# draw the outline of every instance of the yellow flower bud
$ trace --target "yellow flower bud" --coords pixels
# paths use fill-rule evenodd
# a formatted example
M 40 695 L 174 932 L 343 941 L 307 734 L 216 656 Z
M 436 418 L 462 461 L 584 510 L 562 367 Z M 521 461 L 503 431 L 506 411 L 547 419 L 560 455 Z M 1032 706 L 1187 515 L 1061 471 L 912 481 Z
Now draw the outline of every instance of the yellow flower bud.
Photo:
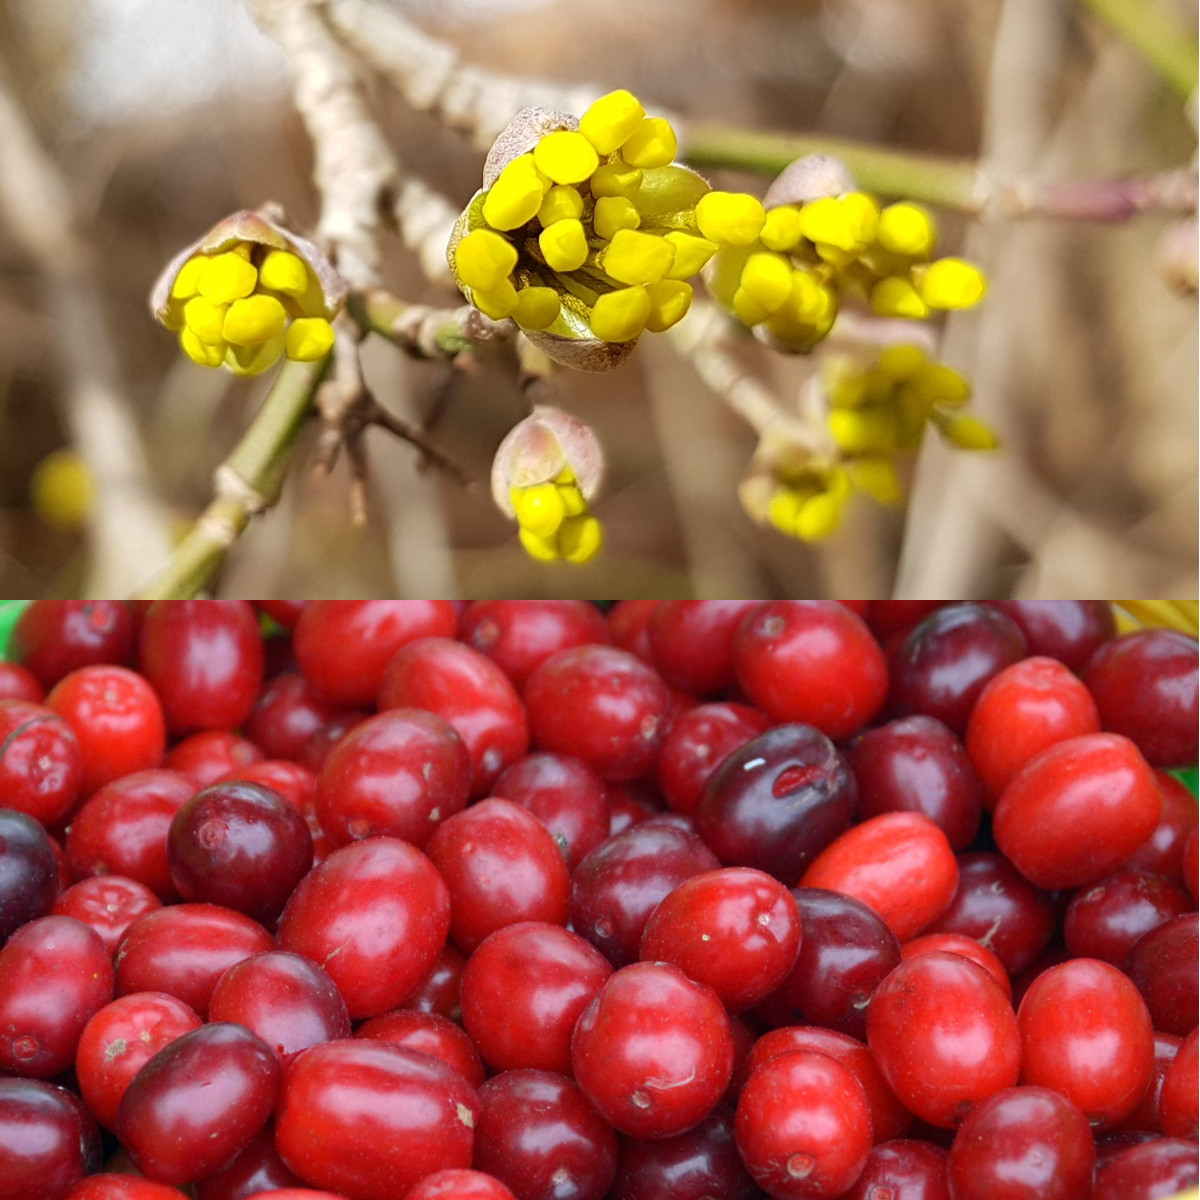
M 556 131 L 543 136 L 533 150 L 533 158 L 537 168 L 556 184 L 568 185 L 580 183 L 589 178 L 599 165 L 599 157 L 593 145 L 581 133 L 569 131 Z
M 47 524 L 64 529 L 76 528 L 83 523 L 93 505 L 95 490 L 91 475 L 83 459 L 74 451 L 61 449 L 52 452 L 42 459 L 35 468 L 30 483 L 30 497 L 33 509 Z
M 804 501 L 801 505 L 796 518 L 795 529 L 796 536 L 805 541 L 823 540 L 833 534 L 840 523 L 842 512 L 842 500 L 832 493 L 822 493 Z
M 579 119 L 579 131 L 595 148 L 600 154 L 607 155 L 617 150 L 638 127 L 645 115 L 645 110 L 633 95 L 624 89 L 618 89 L 594 101 Z
M 510 316 L 524 329 L 539 330 L 548 328 L 558 317 L 561 306 L 559 295 L 551 287 L 537 286 L 529 286 L 518 291 L 515 305 Z
M 959 449 L 980 451 L 997 449 L 1000 443 L 997 435 L 986 423 L 971 414 L 961 413 L 935 413 L 934 418 L 943 436 Z
M 483 202 L 482 215 L 486 223 L 496 230 L 506 231 L 518 228 L 535 217 L 550 186 L 550 179 L 536 167 L 533 155 L 527 153 L 516 158 L 506 165 L 488 192 Z
M 184 320 L 188 328 L 202 341 L 216 345 L 224 340 L 223 326 L 228 305 L 215 305 L 201 295 L 196 295 L 187 301 L 183 310 Z
M 846 470 L 853 485 L 860 490 L 865 492 L 879 503 L 889 505 L 898 503 L 902 497 L 902 492 L 894 465 L 890 459 L 885 457 L 868 456 L 855 459 L 846 464 Z
M 538 243 L 547 264 L 552 270 L 568 272 L 578 269 L 586 261 L 589 251 L 586 233 L 581 222 L 575 218 L 563 218 L 545 227 L 539 235 Z
M 537 213 L 537 219 L 544 227 L 563 219 L 579 219 L 584 213 L 584 200 L 576 188 L 565 185 L 555 185 L 548 190 Z
M 793 288 L 792 271 L 789 262 L 783 255 L 765 251 L 750 254 L 741 273 L 740 287 L 769 315 L 779 309 L 789 297 Z
M 289 252 L 280 250 L 270 250 L 266 256 L 259 271 L 259 280 L 260 286 L 298 298 L 304 296 L 309 287 L 310 282 L 308 269 L 298 256 Z
M 518 532 L 519 539 L 526 552 L 536 560 L 544 562 L 551 562 L 558 559 L 559 555 L 556 538 L 547 539 L 522 526 Z
M 572 563 L 581 564 L 594 558 L 602 548 L 603 534 L 601 524 L 596 517 L 589 515 L 572 516 L 565 520 L 558 534 L 558 543 L 562 556 Z
M 667 165 L 674 160 L 677 149 L 676 136 L 669 122 L 662 118 L 645 118 L 622 144 L 620 150 L 620 157 L 631 166 L 642 169 L 649 169 Z
M 704 238 L 678 231 L 671 231 L 663 237 L 674 249 L 674 256 L 671 268 L 665 278 L 677 280 L 689 279 L 700 271 L 718 250 L 717 243 Z
M 740 321 L 748 327 L 752 327 L 768 319 L 773 314 L 743 287 L 739 287 L 735 290 L 732 300 L 732 306 L 734 313 Z
M 767 211 L 760 238 L 767 249 L 779 252 L 787 251 L 796 247 L 802 236 L 799 209 L 790 204 L 773 208 Z
M 625 342 L 637 337 L 645 328 L 652 311 L 651 300 L 645 288 L 640 286 L 631 286 L 601 295 L 594 305 L 590 324 L 595 335 L 604 342 Z
M 961 373 L 942 363 L 926 362 L 911 376 L 911 384 L 920 396 L 930 405 L 958 406 L 966 402 L 971 394 L 970 384 Z
M 614 197 L 623 197 L 632 201 L 637 194 L 643 181 L 643 172 L 619 160 L 609 164 L 602 164 L 593 174 L 590 181 L 591 192 L 595 198 Z
M 645 288 L 651 300 L 651 311 L 646 323 L 646 328 L 651 332 L 662 332 L 674 325 L 686 315 L 693 297 L 693 289 L 688 283 L 668 278 L 664 280 L 646 283 Z
M 322 318 L 300 318 L 293 321 L 286 331 L 285 354 L 291 360 L 308 362 L 321 360 L 332 349 L 335 339 L 333 327 L 328 321 Z
M 610 244 L 601 254 L 600 265 L 607 275 L 621 283 L 640 284 L 661 280 L 670 268 L 674 257 L 674 248 L 665 238 L 622 228 L 614 234 Z
M 234 374 L 245 376 L 262 373 L 274 365 L 283 355 L 286 344 L 285 334 L 281 332 L 267 342 L 254 345 L 241 345 L 229 344 L 226 350 L 224 363 Z
M 209 261 L 205 255 L 196 255 L 188 260 L 180 269 L 173 282 L 170 294 L 173 299 L 186 299 L 197 294 L 200 276 Z
M 181 348 L 188 358 L 199 365 L 210 367 L 219 367 L 223 363 L 227 348 L 223 342 L 214 344 L 201 341 L 192 329 L 186 326 L 180 332 L 179 339 Z
M 565 517 L 565 507 L 554 483 L 547 482 L 526 488 L 513 490 L 512 504 L 519 524 L 541 537 L 549 539 L 555 534 Z
M 467 234 L 455 249 L 455 264 L 461 281 L 472 289 L 491 290 L 507 278 L 517 263 L 517 251 L 509 241 L 491 230 L 477 229 Z
M 621 230 L 634 230 L 640 225 L 641 218 L 631 201 L 624 197 L 616 196 L 596 199 L 593 220 L 593 226 L 597 235 L 603 239 L 610 240 Z
M 894 450 L 896 433 L 894 413 L 886 409 L 861 409 L 835 408 L 828 415 L 827 422 L 831 433 L 837 443 L 846 454 L 857 455 Z
M 241 298 L 248 297 L 254 291 L 257 281 L 257 271 L 242 255 L 227 251 L 207 259 L 196 281 L 198 292 L 213 304 L 224 305 Z
M 977 266 L 958 258 L 944 258 L 931 263 L 918 277 L 917 287 L 922 298 L 931 309 L 959 309 L 971 307 L 978 303 L 986 293 L 987 286 L 986 277 Z
M 876 359 L 876 370 L 887 379 L 899 381 L 912 378 L 928 360 L 926 354 L 920 347 L 909 344 L 894 344 L 881 349 Z
M 929 307 L 908 278 L 903 276 L 886 276 L 875 284 L 870 293 L 869 302 L 872 309 L 877 315 L 918 319 L 922 319 L 928 315 Z
M 757 198 L 748 194 L 713 191 L 701 197 L 696 206 L 697 221 L 702 234 L 710 240 L 737 246 L 747 246 L 756 240 L 765 223 L 766 214 L 762 204 Z
M 894 253 L 914 258 L 925 258 L 930 254 L 937 239 L 937 228 L 932 214 L 922 206 L 906 201 L 889 205 L 880 212 L 876 239 L 883 248 Z
M 787 536 L 795 536 L 795 530 L 802 499 L 797 492 L 789 488 L 779 488 L 770 498 L 767 513 L 769 522 Z
M 287 320 L 287 314 L 279 300 L 272 296 L 257 294 L 232 302 L 225 314 L 222 333 L 225 340 L 239 346 L 256 346 L 267 342 L 284 331 Z
M 587 504 L 569 469 L 565 469 L 555 478 L 555 485 L 563 503 L 565 514 L 569 517 L 581 515 L 587 511 Z
M 473 291 L 474 304 L 487 316 L 494 320 L 503 320 L 512 313 L 517 303 L 517 292 L 512 282 L 508 279 L 504 279 L 492 289 L 477 289 Z

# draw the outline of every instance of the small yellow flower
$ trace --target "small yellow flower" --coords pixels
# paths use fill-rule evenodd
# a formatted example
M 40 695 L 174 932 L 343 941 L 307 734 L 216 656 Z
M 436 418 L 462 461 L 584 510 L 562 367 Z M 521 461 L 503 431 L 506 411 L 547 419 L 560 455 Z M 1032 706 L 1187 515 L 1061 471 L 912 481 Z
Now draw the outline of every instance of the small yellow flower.
M 507 434 L 497 451 L 492 470 L 492 494 L 499 508 L 518 523 L 519 541 L 532 558 L 546 562 L 561 560 L 576 563 L 591 561 L 603 546 L 603 532 L 600 522 L 589 510 L 589 502 L 598 491 L 604 470 L 599 444 L 591 430 L 569 414 L 554 408 L 540 406 Z
M 690 280 L 719 248 L 704 232 L 696 211 L 710 190 L 698 174 L 674 162 L 678 141 L 669 121 L 648 115 L 635 96 L 620 89 L 596 100 L 579 118 L 538 109 L 524 110 L 501 135 L 485 163 L 484 186 L 461 216 L 447 251 L 451 269 L 468 300 L 495 320 L 510 316 L 551 359 L 585 369 L 607 369 L 623 360 L 644 331 L 661 332 L 683 318 L 692 300 Z M 592 534 L 578 534 L 578 546 L 592 546 Z M 743 197 L 754 210 L 762 205 L 752 197 Z M 567 528 L 578 531 L 592 527 L 578 523 Z
M 50 453 L 37 464 L 30 483 L 30 497 L 33 509 L 47 524 L 64 529 L 73 529 L 83 524 L 94 503 L 95 489 L 92 477 L 82 458 L 73 450 L 61 449 Z
M 260 374 L 284 357 L 300 361 L 318 361 L 327 355 L 335 344 L 331 321 L 343 302 L 346 286 L 324 255 L 312 244 L 288 231 L 268 213 L 239 212 L 219 223 L 205 237 L 176 256 L 160 276 L 150 299 L 155 319 L 178 334 L 181 349 L 193 361 L 206 367 L 224 367 L 239 375 Z

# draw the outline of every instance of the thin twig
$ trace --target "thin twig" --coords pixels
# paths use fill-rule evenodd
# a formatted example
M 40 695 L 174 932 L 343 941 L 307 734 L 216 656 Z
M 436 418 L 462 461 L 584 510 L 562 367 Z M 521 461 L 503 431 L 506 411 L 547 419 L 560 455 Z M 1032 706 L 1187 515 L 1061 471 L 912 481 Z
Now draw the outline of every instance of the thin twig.
M 141 594 L 141 599 L 191 598 L 203 590 L 253 516 L 274 505 L 280 494 L 294 441 L 311 408 L 313 397 L 329 361 L 314 363 L 287 363 L 277 376 L 257 416 L 229 456 L 214 472 L 214 498 L 175 550 L 164 569 Z
M 1186 99 L 1196 91 L 1200 73 L 1195 32 L 1185 28 L 1161 0 L 1082 0 L 1082 2 L 1143 56 L 1175 92 Z
M 380 287 L 352 293 L 347 306 L 348 312 L 362 328 L 378 334 L 417 358 L 447 361 L 481 344 L 510 337 L 516 331 L 512 321 L 493 321 L 471 305 L 448 308 L 405 302 Z

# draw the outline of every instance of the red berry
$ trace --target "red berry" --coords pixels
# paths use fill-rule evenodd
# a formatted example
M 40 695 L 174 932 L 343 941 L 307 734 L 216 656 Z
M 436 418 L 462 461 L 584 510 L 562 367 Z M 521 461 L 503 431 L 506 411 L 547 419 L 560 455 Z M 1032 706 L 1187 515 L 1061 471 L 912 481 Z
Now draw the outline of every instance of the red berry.
M 91 600 L 36 600 L 23 611 L 13 627 L 8 655 L 29 670 L 47 691 L 71 672 L 90 665 L 105 664 L 127 666 L 132 661 L 134 645 L 134 621 L 128 606 L 119 601 Z
M 16 810 L 27 814 L 45 826 L 53 825 L 69 815 L 75 807 L 85 782 L 83 752 L 74 730 L 64 718 L 44 705 L 21 700 L 1 700 L 0 705 L 0 796 L 6 809 Z

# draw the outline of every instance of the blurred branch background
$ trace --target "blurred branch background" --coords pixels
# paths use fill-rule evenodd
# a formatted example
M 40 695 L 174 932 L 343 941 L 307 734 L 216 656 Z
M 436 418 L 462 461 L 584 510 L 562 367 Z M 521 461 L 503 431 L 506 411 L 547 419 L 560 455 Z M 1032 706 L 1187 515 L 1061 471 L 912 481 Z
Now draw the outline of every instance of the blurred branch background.
M 949 454 L 931 438 L 919 456 L 908 508 L 884 510 L 860 500 L 831 541 L 810 547 L 751 524 L 735 498 L 756 438 L 662 337 L 646 336 L 628 365 L 607 376 L 557 374 L 535 386 L 534 399 L 559 404 L 595 426 L 609 454 L 609 482 L 595 510 L 605 523 L 608 550 L 589 566 L 539 565 L 526 557 L 486 492 L 491 452 L 525 407 L 511 345 L 488 346 L 459 364 L 413 361 L 377 337 L 362 347 L 370 388 L 395 417 L 422 425 L 479 482 L 469 489 L 423 464 L 412 446 L 372 429 L 367 526 L 351 525 L 345 464 L 325 477 L 312 470 L 315 429 L 302 434 L 280 504 L 256 519 L 230 553 L 215 586 L 226 596 L 517 595 L 1194 596 L 1197 564 L 1197 342 L 1195 301 L 1173 289 L 1162 251 L 1173 218 L 1151 213 L 1114 225 L 994 213 L 983 219 L 943 216 L 946 250 L 965 253 L 989 269 L 993 290 L 981 309 L 950 318 L 942 355 L 974 380 L 977 410 L 1000 430 L 1006 449 L 994 457 Z M 0 593 L 16 596 L 130 593 L 161 568 L 165 548 L 210 502 L 213 470 L 239 441 L 267 386 L 193 366 L 148 315 L 144 297 L 165 260 L 228 212 L 279 199 L 300 229 L 317 223 L 312 150 L 293 105 L 284 57 L 235 0 L 0 0 L 0 152 L 8 184 L 0 184 Z M 719 126 L 842 138 L 975 163 L 995 178 L 1037 185 L 1065 180 L 1154 175 L 1191 162 L 1196 134 L 1177 88 L 1178 54 L 1164 72 L 1114 29 L 1128 4 L 1032 0 L 397 0 L 394 6 L 483 68 L 575 85 L 624 86 L 698 130 Z M 364 67 L 370 105 L 404 169 L 460 205 L 478 186 L 481 152 Z M 63 522 L 32 499 L 39 463 L 65 447 L 83 457 L 97 492 L 87 522 Z M 384 237 L 381 277 L 404 300 L 450 306 L 460 298 L 429 282 L 396 237 Z M 744 368 L 788 406 L 813 364 L 766 354 L 747 338 Z M 762 192 L 765 177 L 706 167 L 715 185 Z M 1185 30 L 1195 17 L 1183 0 L 1156 4 Z M 17 193 L 36 168 L 42 191 Z

